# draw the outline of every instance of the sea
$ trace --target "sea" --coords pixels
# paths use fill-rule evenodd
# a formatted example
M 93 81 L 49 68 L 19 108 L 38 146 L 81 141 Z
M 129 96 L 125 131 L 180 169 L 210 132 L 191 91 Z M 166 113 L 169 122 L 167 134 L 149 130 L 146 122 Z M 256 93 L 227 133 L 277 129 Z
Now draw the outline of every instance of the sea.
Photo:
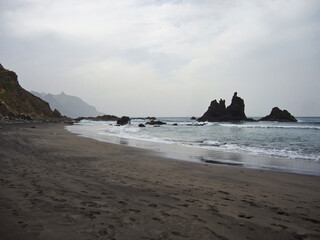
M 95 139 L 100 141 L 147 149 L 151 150 L 167 158 L 196 162 L 207 164 L 215 164 L 235 166 L 246 168 L 253 168 L 263 170 L 270 170 L 320 176 L 320 117 L 301 117 L 297 118 L 298 122 L 293 123 L 283 122 L 239 122 L 235 123 L 223 122 L 198 122 L 188 117 L 164 117 L 156 119 L 166 123 L 167 124 L 159 126 L 146 125 L 146 127 L 139 127 L 138 124 L 144 124 L 149 120 L 139 119 L 132 119 L 131 124 L 117 127 L 115 122 L 108 122 L 83 120 L 70 126 L 66 126 L 66 129 L 81 136 Z

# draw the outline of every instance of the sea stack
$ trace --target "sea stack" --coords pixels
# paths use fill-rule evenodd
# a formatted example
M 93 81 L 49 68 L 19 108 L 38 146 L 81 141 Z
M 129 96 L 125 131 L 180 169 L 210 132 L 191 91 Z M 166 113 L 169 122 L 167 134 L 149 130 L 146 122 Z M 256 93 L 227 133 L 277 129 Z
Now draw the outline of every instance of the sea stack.
M 121 116 L 123 117 L 117 120 L 117 125 L 126 125 L 130 123 L 130 118 L 127 116 Z
M 213 122 L 231 122 L 244 121 L 253 120 L 247 118 L 244 112 L 245 108 L 244 100 L 241 98 L 237 96 L 237 92 L 235 92 L 233 96 L 231 104 L 227 107 L 225 105 L 225 100 L 220 99 L 218 103 L 217 100 L 213 100 L 210 105 L 208 109 L 203 115 L 203 116 L 198 119 L 198 121 L 202 122 L 206 121 Z
M 297 119 L 293 116 L 286 110 L 282 110 L 277 107 L 274 107 L 271 112 L 270 114 L 265 117 L 261 118 L 259 121 L 270 121 L 287 122 L 297 122 Z

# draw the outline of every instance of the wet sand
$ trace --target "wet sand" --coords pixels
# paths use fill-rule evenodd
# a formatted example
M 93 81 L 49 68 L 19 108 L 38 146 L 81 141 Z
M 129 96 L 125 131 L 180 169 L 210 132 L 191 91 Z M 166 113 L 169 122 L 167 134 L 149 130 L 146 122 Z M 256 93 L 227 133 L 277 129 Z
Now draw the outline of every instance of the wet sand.
M 162 158 L 153 152 L 130 147 L 99 142 L 94 140 L 79 137 L 66 131 L 63 124 L 22 124 L 18 125 L 1 125 L 0 133 L 0 239 L 195 239 L 320 239 L 320 177 L 258 170 L 212 164 L 201 164 Z

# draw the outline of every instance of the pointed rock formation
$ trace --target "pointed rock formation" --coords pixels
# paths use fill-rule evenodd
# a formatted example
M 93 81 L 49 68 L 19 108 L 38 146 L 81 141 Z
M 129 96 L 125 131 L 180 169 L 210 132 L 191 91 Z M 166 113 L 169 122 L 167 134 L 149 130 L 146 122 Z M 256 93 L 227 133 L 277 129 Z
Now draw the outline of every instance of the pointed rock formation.
M 245 114 L 244 112 L 245 108 L 245 105 L 243 99 L 237 96 L 237 92 L 235 92 L 233 96 L 231 104 L 226 108 L 225 104 L 225 100 L 220 99 L 219 103 L 216 100 L 212 101 L 208 109 L 204 114 L 203 116 L 198 119 L 198 121 L 202 122 L 206 121 L 213 122 L 220 122 L 227 121 L 225 122 L 246 121 L 252 121 L 252 119 L 248 119 Z
M 245 111 L 245 107 L 244 100 L 241 98 L 237 96 L 237 92 L 235 92 L 233 97 L 232 100 L 231 105 L 227 107 L 226 111 L 226 115 L 231 117 L 232 118 L 239 119 L 240 121 L 245 120 L 247 120 L 247 118 L 244 111 Z
M 269 115 L 260 119 L 259 121 L 270 121 L 287 122 L 297 122 L 296 118 L 290 114 L 287 110 L 282 110 L 277 107 L 274 107 Z

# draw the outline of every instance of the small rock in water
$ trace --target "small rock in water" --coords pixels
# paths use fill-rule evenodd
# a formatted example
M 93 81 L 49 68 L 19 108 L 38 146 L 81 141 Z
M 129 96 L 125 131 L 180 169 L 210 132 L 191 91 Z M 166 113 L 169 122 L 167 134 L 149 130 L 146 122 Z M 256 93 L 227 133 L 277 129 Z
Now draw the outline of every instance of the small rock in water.
M 140 124 L 137 126 L 142 127 L 147 127 L 143 124 Z
M 130 118 L 126 116 L 121 117 L 123 118 L 117 120 L 117 124 L 122 125 L 130 124 Z
M 152 120 L 152 121 L 146 123 L 146 124 L 151 125 L 163 125 L 167 123 L 160 121 L 156 121 Z
M 277 107 L 274 107 L 269 115 L 260 119 L 259 121 L 270 121 L 287 122 L 297 122 L 297 119 L 293 116 L 286 110 L 282 110 Z

